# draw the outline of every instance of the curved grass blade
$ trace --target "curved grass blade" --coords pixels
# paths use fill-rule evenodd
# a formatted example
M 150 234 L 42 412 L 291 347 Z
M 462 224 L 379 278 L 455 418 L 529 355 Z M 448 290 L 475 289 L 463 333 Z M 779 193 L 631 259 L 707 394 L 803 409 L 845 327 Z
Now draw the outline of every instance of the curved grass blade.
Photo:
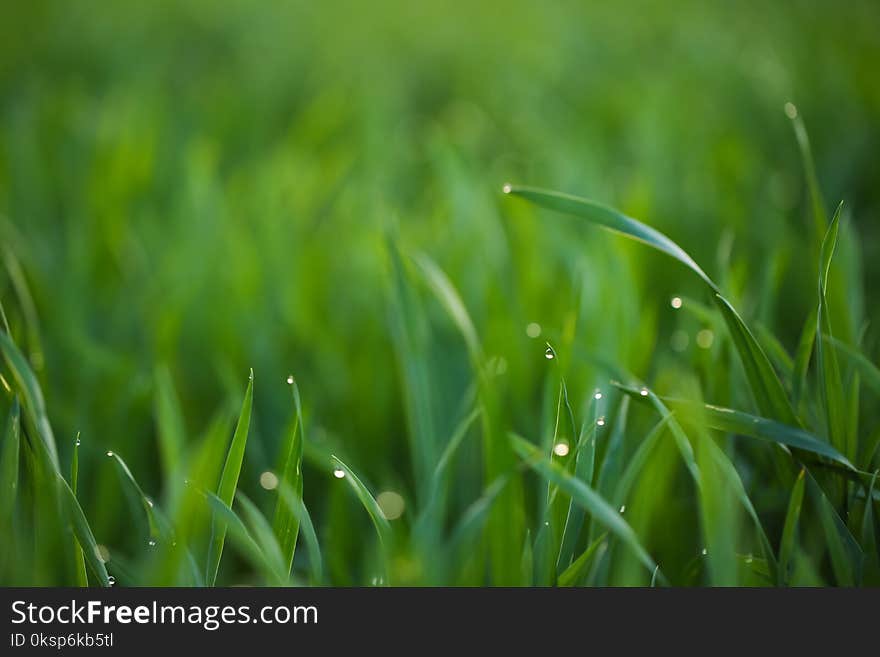
M 252 369 L 238 421 L 229 449 L 219 483 L 217 496 L 227 507 L 231 507 L 235 494 L 243 460 L 248 436 L 252 409 L 254 376 Z M 209 586 L 214 586 L 216 579 L 222 554 L 226 530 L 226 524 L 215 517 L 212 527 L 212 533 L 206 570 L 205 582 Z
M 771 578 L 775 578 L 777 564 L 773 549 L 759 516 L 747 493 L 737 470 L 725 453 L 710 438 L 707 442 L 712 457 L 720 471 L 722 472 L 733 491 L 755 526 L 767 566 L 770 572 Z
M 784 389 L 769 360 L 753 335 L 730 303 L 721 294 L 716 294 L 715 299 L 728 327 L 732 339 L 739 355 L 759 409 L 763 414 L 772 416 L 789 424 L 799 424 L 798 420 Z
M 62 504 L 71 523 L 74 534 L 79 544 L 82 548 L 84 557 L 93 574 L 101 585 L 107 587 L 111 585 L 107 571 L 103 561 L 100 557 L 97 544 L 91 529 L 79 504 L 71 488 L 61 475 L 57 474 L 56 479 Z
M 591 488 L 565 471 L 564 469 L 541 454 L 540 450 L 519 436 L 509 435 L 514 449 L 526 463 L 530 467 L 568 494 L 592 514 L 593 518 L 621 540 L 637 557 L 649 571 L 653 571 L 656 564 L 641 544 L 634 531 L 618 512 L 614 509 Z
M 666 399 L 672 408 L 679 408 L 704 411 L 707 425 L 717 430 L 736 434 L 807 451 L 835 462 L 850 470 L 855 468 L 846 457 L 831 446 L 814 435 L 802 429 L 740 411 L 712 405 L 673 399 Z
M 489 373 L 475 327 L 458 292 L 444 272 L 425 254 L 415 254 L 413 258 L 427 285 L 458 329 L 464 340 L 477 381 L 480 404 L 483 410 L 482 421 L 484 452 L 484 482 L 492 482 L 508 473 L 515 466 L 515 457 L 500 428 L 500 409 L 495 388 L 491 385 Z M 493 581 L 498 584 L 514 584 L 520 581 L 519 565 L 516 553 L 510 549 L 510 545 L 520 545 L 524 537 L 525 529 L 523 509 L 524 505 L 518 480 L 514 479 L 507 488 L 503 490 L 497 503 L 492 508 L 487 532 Z
M 587 199 L 559 192 L 532 187 L 506 184 L 503 189 L 505 193 L 524 198 L 538 205 L 555 211 L 579 216 L 608 229 L 644 243 L 672 257 L 682 263 L 697 275 L 713 290 L 717 292 L 718 287 L 687 253 L 666 236 L 655 229 L 623 214 L 612 208 Z
M 822 489 L 810 473 L 805 470 L 809 489 L 814 498 L 826 540 L 833 571 L 838 585 L 843 586 L 854 586 L 856 579 L 856 571 L 861 564 L 863 554 L 860 547 Z
M 828 438 L 833 446 L 850 458 L 855 458 L 855 445 L 847 438 L 846 409 L 843 397 L 843 384 L 835 349 L 827 349 L 823 339 L 816 340 L 817 360 L 819 376 L 819 386 L 827 424 Z M 835 212 L 822 243 L 820 254 L 819 285 L 819 301 L 817 317 L 817 336 L 832 336 L 826 297 L 828 277 L 832 258 L 836 246 L 840 214 L 843 204 L 841 203 Z
M 776 564 L 771 545 L 758 515 L 745 489 L 737 470 L 726 455 L 712 440 L 707 438 L 703 442 L 711 458 L 712 467 L 717 468 L 716 472 L 722 475 L 754 523 L 765 558 L 771 567 L 775 568 Z M 614 383 L 614 385 L 632 396 L 651 401 L 664 420 L 668 420 L 669 428 L 702 496 L 704 483 L 701 471 L 696 461 L 689 441 L 680 424 L 658 396 L 645 388 L 637 388 Z M 691 411 L 696 412 L 707 427 L 712 427 L 712 423 L 706 412 L 709 406 L 691 402 Z M 631 485 L 626 479 L 621 482 Z M 658 425 L 658 430 L 662 429 L 662 425 Z M 639 455 L 639 459 L 648 457 Z
M 47 416 L 44 398 L 37 379 L 27 361 L 9 335 L 4 332 L 0 332 L 0 348 L 19 390 L 24 410 L 40 437 L 55 472 L 59 472 L 59 464 L 55 439 Z
M 585 549 L 583 553 L 574 560 L 559 576 L 556 584 L 561 587 L 569 587 L 576 586 L 588 573 L 594 557 L 596 556 L 608 535 L 608 532 L 603 532 Z M 655 565 L 655 572 L 658 567 Z
M 236 499 L 242 509 L 247 525 L 260 548 L 273 574 L 273 583 L 283 585 L 287 582 L 289 575 L 289 569 L 286 565 L 281 549 L 271 526 L 257 507 L 242 491 L 238 490 L 236 494 Z
M 639 445 L 636 451 L 630 459 L 626 468 L 618 481 L 613 498 L 614 505 L 619 507 L 625 504 L 631 489 L 642 470 L 647 463 L 652 453 L 673 415 L 669 414 L 663 417 L 649 432 Z
M 418 252 L 411 257 L 417 265 L 429 287 L 452 319 L 463 337 L 467 348 L 474 363 L 480 365 L 480 371 L 482 375 L 482 352 L 476 330 L 468 312 L 460 296 L 444 272 L 430 258 Z
M 781 384 L 766 355 L 747 327 L 728 301 L 721 295 L 718 287 L 685 251 L 667 237 L 654 229 L 611 208 L 583 198 L 543 189 L 505 185 L 504 191 L 524 198 L 538 205 L 560 212 L 572 214 L 646 244 L 674 258 L 686 266 L 704 282 L 714 294 L 714 299 L 721 311 L 741 360 L 756 402 L 763 413 L 792 424 L 797 424 L 796 416 Z
M 292 374 L 287 380 L 290 385 L 295 414 L 293 425 L 287 434 L 281 450 L 282 458 L 280 470 L 279 485 L 289 486 L 301 499 L 303 491 L 302 465 L 304 434 L 302 407 L 298 386 Z M 292 567 L 299 530 L 299 520 L 289 505 L 279 496 L 276 506 L 273 522 L 273 530 L 279 542 L 288 576 Z
M 88 579 L 82 547 L 74 536 L 74 552 L 75 570 L 77 586 L 82 587 L 88 587 Z M 77 494 L 79 457 L 80 437 L 79 432 L 75 439 L 71 467 L 71 490 L 75 497 Z
M 278 573 L 274 569 L 259 545 L 250 533 L 241 519 L 221 498 L 209 491 L 201 491 L 208 502 L 216 519 L 224 525 L 224 537 L 227 529 L 233 543 L 245 558 L 270 581 L 276 580 Z
M 309 555 L 310 570 L 313 584 L 318 585 L 323 581 L 323 559 L 315 530 L 309 513 L 301 497 L 286 484 L 281 483 L 278 490 L 281 500 L 289 507 L 291 512 L 300 525 Z
M 799 115 L 794 105 L 788 104 L 786 108 L 786 112 L 792 122 L 801 157 L 810 198 L 817 240 L 821 239 L 826 230 L 827 224 L 827 217 L 824 203 L 818 182 L 814 161 L 812 155 L 809 139 L 803 120 Z
M 336 456 L 331 455 L 331 460 L 334 466 L 344 472 L 344 477 L 348 482 L 360 502 L 370 517 L 382 546 L 386 550 L 390 548 L 391 534 L 391 528 L 381 509 L 373 496 L 362 482 L 350 468 Z
M 781 587 L 786 585 L 790 576 L 790 566 L 794 552 L 796 532 L 801 512 L 804 492 L 805 476 L 805 470 L 801 469 L 792 490 L 786 515 L 780 547 L 779 556 L 778 582 Z
M 823 341 L 836 349 L 838 354 L 844 356 L 852 367 L 860 373 L 862 382 L 872 389 L 876 394 L 880 395 L 880 369 L 860 352 L 830 335 L 823 335 Z
M 147 519 L 150 535 L 150 541 L 155 541 L 161 538 L 168 538 L 169 533 L 167 524 L 161 517 L 158 512 L 152 499 L 144 493 L 131 471 L 123 459 L 116 452 L 107 452 L 107 456 L 113 459 L 121 476 L 123 482 L 129 486 L 132 492 L 144 508 L 145 515 Z

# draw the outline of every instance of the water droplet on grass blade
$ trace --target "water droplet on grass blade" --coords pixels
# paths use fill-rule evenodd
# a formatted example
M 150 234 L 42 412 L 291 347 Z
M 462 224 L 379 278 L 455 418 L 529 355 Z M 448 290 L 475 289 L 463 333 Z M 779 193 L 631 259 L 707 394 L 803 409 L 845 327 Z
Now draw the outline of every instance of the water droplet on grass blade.
M 148 546 L 152 548 L 156 546 L 157 544 L 156 540 L 154 539 L 150 539 L 148 542 Z
M 286 381 L 288 385 L 293 385 L 295 380 L 293 375 L 292 374 L 287 377 Z
M 558 456 L 563 457 L 569 455 L 569 445 L 564 442 L 560 442 L 555 444 L 553 448 L 553 452 Z
M 622 515 L 625 511 L 627 506 L 623 505 L 619 508 L 619 511 Z
M 112 457 L 114 456 L 114 452 L 112 451 L 107 451 L 106 454 L 108 457 Z
M 108 575 L 108 583 L 111 587 L 115 585 L 116 581 L 114 576 L 110 575 L 109 577 Z
M 649 392 L 647 388 L 643 387 L 639 390 L 639 392 L 640 396 L 645 397 L 649 396 Z
M 502 188 L 503 193 L 508 194 L 512 191 L 512 187 L 509 183 L 505 183 Z
M 673 297 L 670 301 L 670 304 L 673 309 L 679 309 L 683 306 L 683 302 L 681 298 L 676 296 L 677 297 Z
M 333 470 L 333 476 L 338 479 L 341 479 L 345 477 L 345 472 L 342 468 L 337 468 Z
M 259 482 L 262 488 L 266 490 L 273 490 L 277 488 L 279 483 L 278 477 L 270 471 L 266 471 L 261 474 L 259 478 Z
M 604 416 L 597 418 L 596 425 L 600 427 L 601 427 L 605 425 L 606 421 L 604 417 Z
M 797 107 L 791 102 L 786 102 L 784 106 L 784 110 L 786 115 L 791 119 L 795 119 L 797 117 L 798 113 Z
M 555 354 L 552 348 L 551 347 L 547 347 L 544 354 L 546 359 L 551 360 L 555 358 Z

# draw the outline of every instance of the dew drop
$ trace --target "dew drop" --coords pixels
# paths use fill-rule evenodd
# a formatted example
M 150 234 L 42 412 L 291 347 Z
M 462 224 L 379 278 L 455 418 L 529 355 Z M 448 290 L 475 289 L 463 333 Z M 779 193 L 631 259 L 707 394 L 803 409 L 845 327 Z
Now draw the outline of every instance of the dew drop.
M 645 397 L 647 397 L 649 393 L 648 389 L 644 387 L 642 387 L 639 392 L 640 396 Z
M 596 425 L 600 427 L 604 426 L 606 422 L 604 416 L 603 417 L 599 417 L 596 422 Z
M 157 543 L 156 542 L 154 539 L 150 539 L 148 542 L 148 546 L 152 548 L 156 546 Z
M 145 498 L 146 504 L 151 508 L 155 507 L 154 506 L 154 502 L 149 498 Z
M 108 457 L 112 457 L 114 456 L 114 452 L 112 451 L 107 451 L 106 454 Z
M 619 508 L 619 511 L 622 515 L 625 511 L 627 506 L 623 505 Z
M 553 450 L 554 454 L 561 457 L 567 456 L 569 453 L 569 445 L 564 442 L 559 442 L 554 445 Z
M 603 395 L 601 391 L 599 390 L 597 390 L 594 394 L 594 396 L 593 396 L 595 400 L 599 400 L 602 399 Z
M 115 585 L 116 581 L 114 576 L 110 575 L 109 577 L 108 575 L 108 583 L 111 587 Z
M 341 479 L 345 477 L 345 472 L 342 468 L 337 468 L 333 470 L 333 476 L 338 479 Z
M 786 115 L 791 119 L 795 119 L 797 117 L 798 113 L 797 107 L 791 102 L 786 102 L 784 106 L 784 110 Z
M 555 354 L 552 348 L 551 347 L 547 347 L 544 354 L 546 359 L 551 360 L 555 358 Z
M 683 302 L 681 298 L 676 296 L 677 297 L 672 297 L 670 301 L 670 304 L 673 309 L 679 309 L 683 306 Z
M 706 554 L 707 556 L 708 552 L 707 548 L 703 548 L 701 552 L 701 554 L 705 556 Z
M 287 377 L 286 381 L 288 385 L 293 385 L 295 380 L 293 375 L 292 374 Z
M 263 489 L 268 490 L 273 490 L 277 488 L 279 484 L 278 478 L 273 472 L 269 471 L 265 471 L 260 475 L 259 480 L 260 485 Z
M 509 183 L 505 183 L 502 188 L 503 193 L 508 194 L 512 191 L 512 187 Z
M 77 447 L 81 445 L 81 441 L 80 438 L 77 438 L 75 442 L 75 444 Z

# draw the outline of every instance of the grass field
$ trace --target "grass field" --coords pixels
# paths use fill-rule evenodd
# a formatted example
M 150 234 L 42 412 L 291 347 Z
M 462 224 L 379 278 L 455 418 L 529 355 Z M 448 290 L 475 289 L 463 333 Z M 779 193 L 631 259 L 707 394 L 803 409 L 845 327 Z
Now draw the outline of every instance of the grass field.
M 0 11 L 0 375 L 0 585 L 879 585 L 880 442 L 880 88 L 877 2 L 706 3 L 409 3 L 83 2 L 6 3 Z

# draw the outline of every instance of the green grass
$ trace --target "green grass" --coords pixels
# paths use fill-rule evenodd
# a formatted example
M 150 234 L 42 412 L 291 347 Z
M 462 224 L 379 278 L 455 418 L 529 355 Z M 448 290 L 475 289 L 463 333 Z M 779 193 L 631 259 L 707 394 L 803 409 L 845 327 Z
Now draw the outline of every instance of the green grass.
M 156 7 L 139 3 L 32 3 L 0 9 L 0 537 L 0 585 L 644 585 L 878 585 L 880 243 L 876 178 L 880 109 L 876 3 L 719 6 L 683 1 L 670 8 L 634 2 L 611 8 L 486 2 L 457 7 L 379 3 L 213 3 L 191 0 Z

